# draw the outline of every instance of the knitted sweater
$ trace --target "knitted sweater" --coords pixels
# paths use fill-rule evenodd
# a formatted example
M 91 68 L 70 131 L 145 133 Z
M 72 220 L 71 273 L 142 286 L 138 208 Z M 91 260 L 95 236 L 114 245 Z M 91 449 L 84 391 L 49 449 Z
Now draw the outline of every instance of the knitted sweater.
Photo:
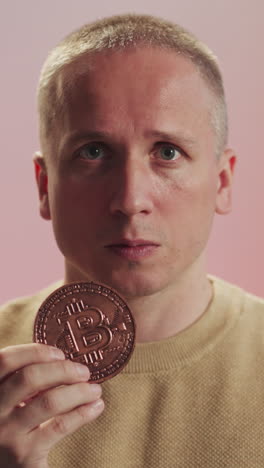
M 207 309 L 200 318 L 187 328 L 173 337 L 156 342 L 136 344 L 135 350 L 128 364 L 119 375 L 102 384 L 105 409 L 98 419 L 84 426 L 58 443 L 50 452 L 49 463 L 51 468 L 186 468 L 264 468 L 264 300 L 247 293 L 238 287 L 212 276 L 207 276 L 213 284 L 214 296 Z M 20 299 L 7 304 L 0 309 L 0 347 L 15 344 L 31 342 L 34 318 L 40 303 L 62 283 L 58 283 L 32 297 Z

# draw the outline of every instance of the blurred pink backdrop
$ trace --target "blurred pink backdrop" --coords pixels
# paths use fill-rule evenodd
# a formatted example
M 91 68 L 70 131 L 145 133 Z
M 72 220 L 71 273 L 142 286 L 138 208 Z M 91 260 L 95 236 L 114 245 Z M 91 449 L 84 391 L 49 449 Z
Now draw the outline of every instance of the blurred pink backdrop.
M 263 87 L 264 79 L 263 49 L 264 37 L 264 2 L 260 0 L 167 0 L 159 2 L 136 0 L 131 1 L 119 0 L 92 2 L 86 0 L 68 1 L 62 0 L 39 2 L 31 0 L 17 1 L 11 0 L 1 5 L 0 23 L 1 71 L 1 123 L 0 196 L 1 230 L 0 255 L 1 262 L 0 303 L 14 297 L 29 294 L 63 277 L 63 259 L 55 244 L 51 224 L 39 218 L 37 194 L 34 178 L 32 159 L 34 152 L 38 147 L 38 137 L 35 93 L 39 72 L 49 50 L 68 33 L 85 23 L 101 17 L 128 12 L 145 13 L 161 16 L 179 23 L 194 33 L 209 45 L 219 58 L 224 79 L 228 105 L 230 130 L 229 143 L 236 151 L 238 157 L 234 185 L 232 213 L 226 216 L 216 215 L 214 226 L 208 248 L 208 271 L 240 286 L 257 295 L 264 296 L 263 270 L 264 254 L 262 243 L 264 236 L 263 203 L 263 186 L 264 160 L 261 147 L 264 117 Z

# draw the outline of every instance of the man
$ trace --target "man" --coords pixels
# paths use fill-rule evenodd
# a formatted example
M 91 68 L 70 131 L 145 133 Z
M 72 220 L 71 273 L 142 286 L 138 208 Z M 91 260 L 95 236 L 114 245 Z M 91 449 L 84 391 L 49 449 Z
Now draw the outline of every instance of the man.
M 69 36 L 52 51 L 43 67 L 38 90 L 41 151 L 36 154 L 35 163 L 41 217 L 52 221 L 56 241 L 65 259 L 65 279 L 30 298 L 18 299 L 4 306 L 1 312 L 0 359 L 1 385 L 0 408 L 0 453 L 7 466 L 28 468 L 65 467 L 185 467 L 222 468 L 263 467 L 263 341 L 262 337 L 264 301 L 206 273 L 205 250 L 215 213 L 226 214 L 231 210 L 232 181 L 236 159 L 233 149 L 227 147 L 227 120 L 223 85 L 215 57 L 207 47 L 177 25 L 150 16 L 120 15 L 85 26 Z M 124 297 L 133 313 L 137 327 L 137 344 L 131 360 L 119 375 L 99 385 L 87 383 L 89 371 L 63 359 L 61 352 L 44 345 L 31 344 L 34 319 L 42 301 L 61 284 L 82 280 L 102 282 L 117 290 Z

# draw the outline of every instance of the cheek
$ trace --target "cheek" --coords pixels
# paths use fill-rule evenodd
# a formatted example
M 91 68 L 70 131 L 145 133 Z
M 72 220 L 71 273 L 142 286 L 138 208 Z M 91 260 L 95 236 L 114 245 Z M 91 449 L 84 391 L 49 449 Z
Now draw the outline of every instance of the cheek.
M 196 238 L 198 242 L 208 235 L 210 230 L 215 210 L 216 195 L 217 191 L 215 176 L 209 174 L 202 177 L 185 177 L 179 178 L 171 185 L 170 195 L 166 198 L 168 203 L 164 203 L 164 212 L 166 212 L 168 217 L 171 216 L 177 235 L 181 233 L 185 238 L 190 240 Z
M 74 239 L 78 238 L 80 226 L 86 218 L 84 208 L 84 198 L 80 189 L 77 190 L 73 188 L 71 181 L 62 179 L 54 181 L 52 189 L 50 192 L 50 205 L 53 228 L 56 239 L 60 246 L 68 241 L 74 242 Z
M 57 182 L 54 187 L 52 198 L 51 209 L 55 217 L 65 218 L 65 222 L 68 218 L 75 219 L 80 219 L 83 223 L 88 217 L 90 218 L 100 211 L 100 205 L 102 202 L 102 197 L 99 192 L 93 184 L 85 183 L 79 179 L 69 178 Z
M 80 184 L 73 184 L 71 180 L 57 182 L 53 188 L 51 199 L 51 208 L 52 222 L 54 234 L 57 244 L 63 255 L 70 258 L 73 251 L 77 251 L 83 248 L 83 242 L 88 243 L 93 241 L 94 233 L 94 226 L 98 226 L 98 222 L 102 217 L 97 214 L 101 211 L 98 207 L 98 202 L 97 197 L 80 186 Z

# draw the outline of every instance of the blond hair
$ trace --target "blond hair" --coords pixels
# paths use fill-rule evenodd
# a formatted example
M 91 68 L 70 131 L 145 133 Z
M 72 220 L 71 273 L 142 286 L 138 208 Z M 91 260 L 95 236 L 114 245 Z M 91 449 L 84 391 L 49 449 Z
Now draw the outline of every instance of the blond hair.
M 225 96 L 222 78 L 217 59 L 211 50 L 191 33 L 179 25 L 154 16 L 134 14 L 118 15 L 98 20 L 83 26 L 65 37 L 49 54 L 41 70 L 37 94 L 38 102 L 40 141 L 42 149 L 51 138 L 55 122 L 63 111 L 63 103 L 65 98 L 64 91 L 59 84 L 58 78 L 60 73 L 67 65 L 71 65 L 83 55 L 103 51 L 119 50 L 144 45 L 158 47 L 162 49 L 170 49 L 192 61 L 214 96 L 214 104 L 211 114 L 211 122 L 216 134 L 216 156 L 220 155 L 227 144 L 228 132 L 228 122 Z

